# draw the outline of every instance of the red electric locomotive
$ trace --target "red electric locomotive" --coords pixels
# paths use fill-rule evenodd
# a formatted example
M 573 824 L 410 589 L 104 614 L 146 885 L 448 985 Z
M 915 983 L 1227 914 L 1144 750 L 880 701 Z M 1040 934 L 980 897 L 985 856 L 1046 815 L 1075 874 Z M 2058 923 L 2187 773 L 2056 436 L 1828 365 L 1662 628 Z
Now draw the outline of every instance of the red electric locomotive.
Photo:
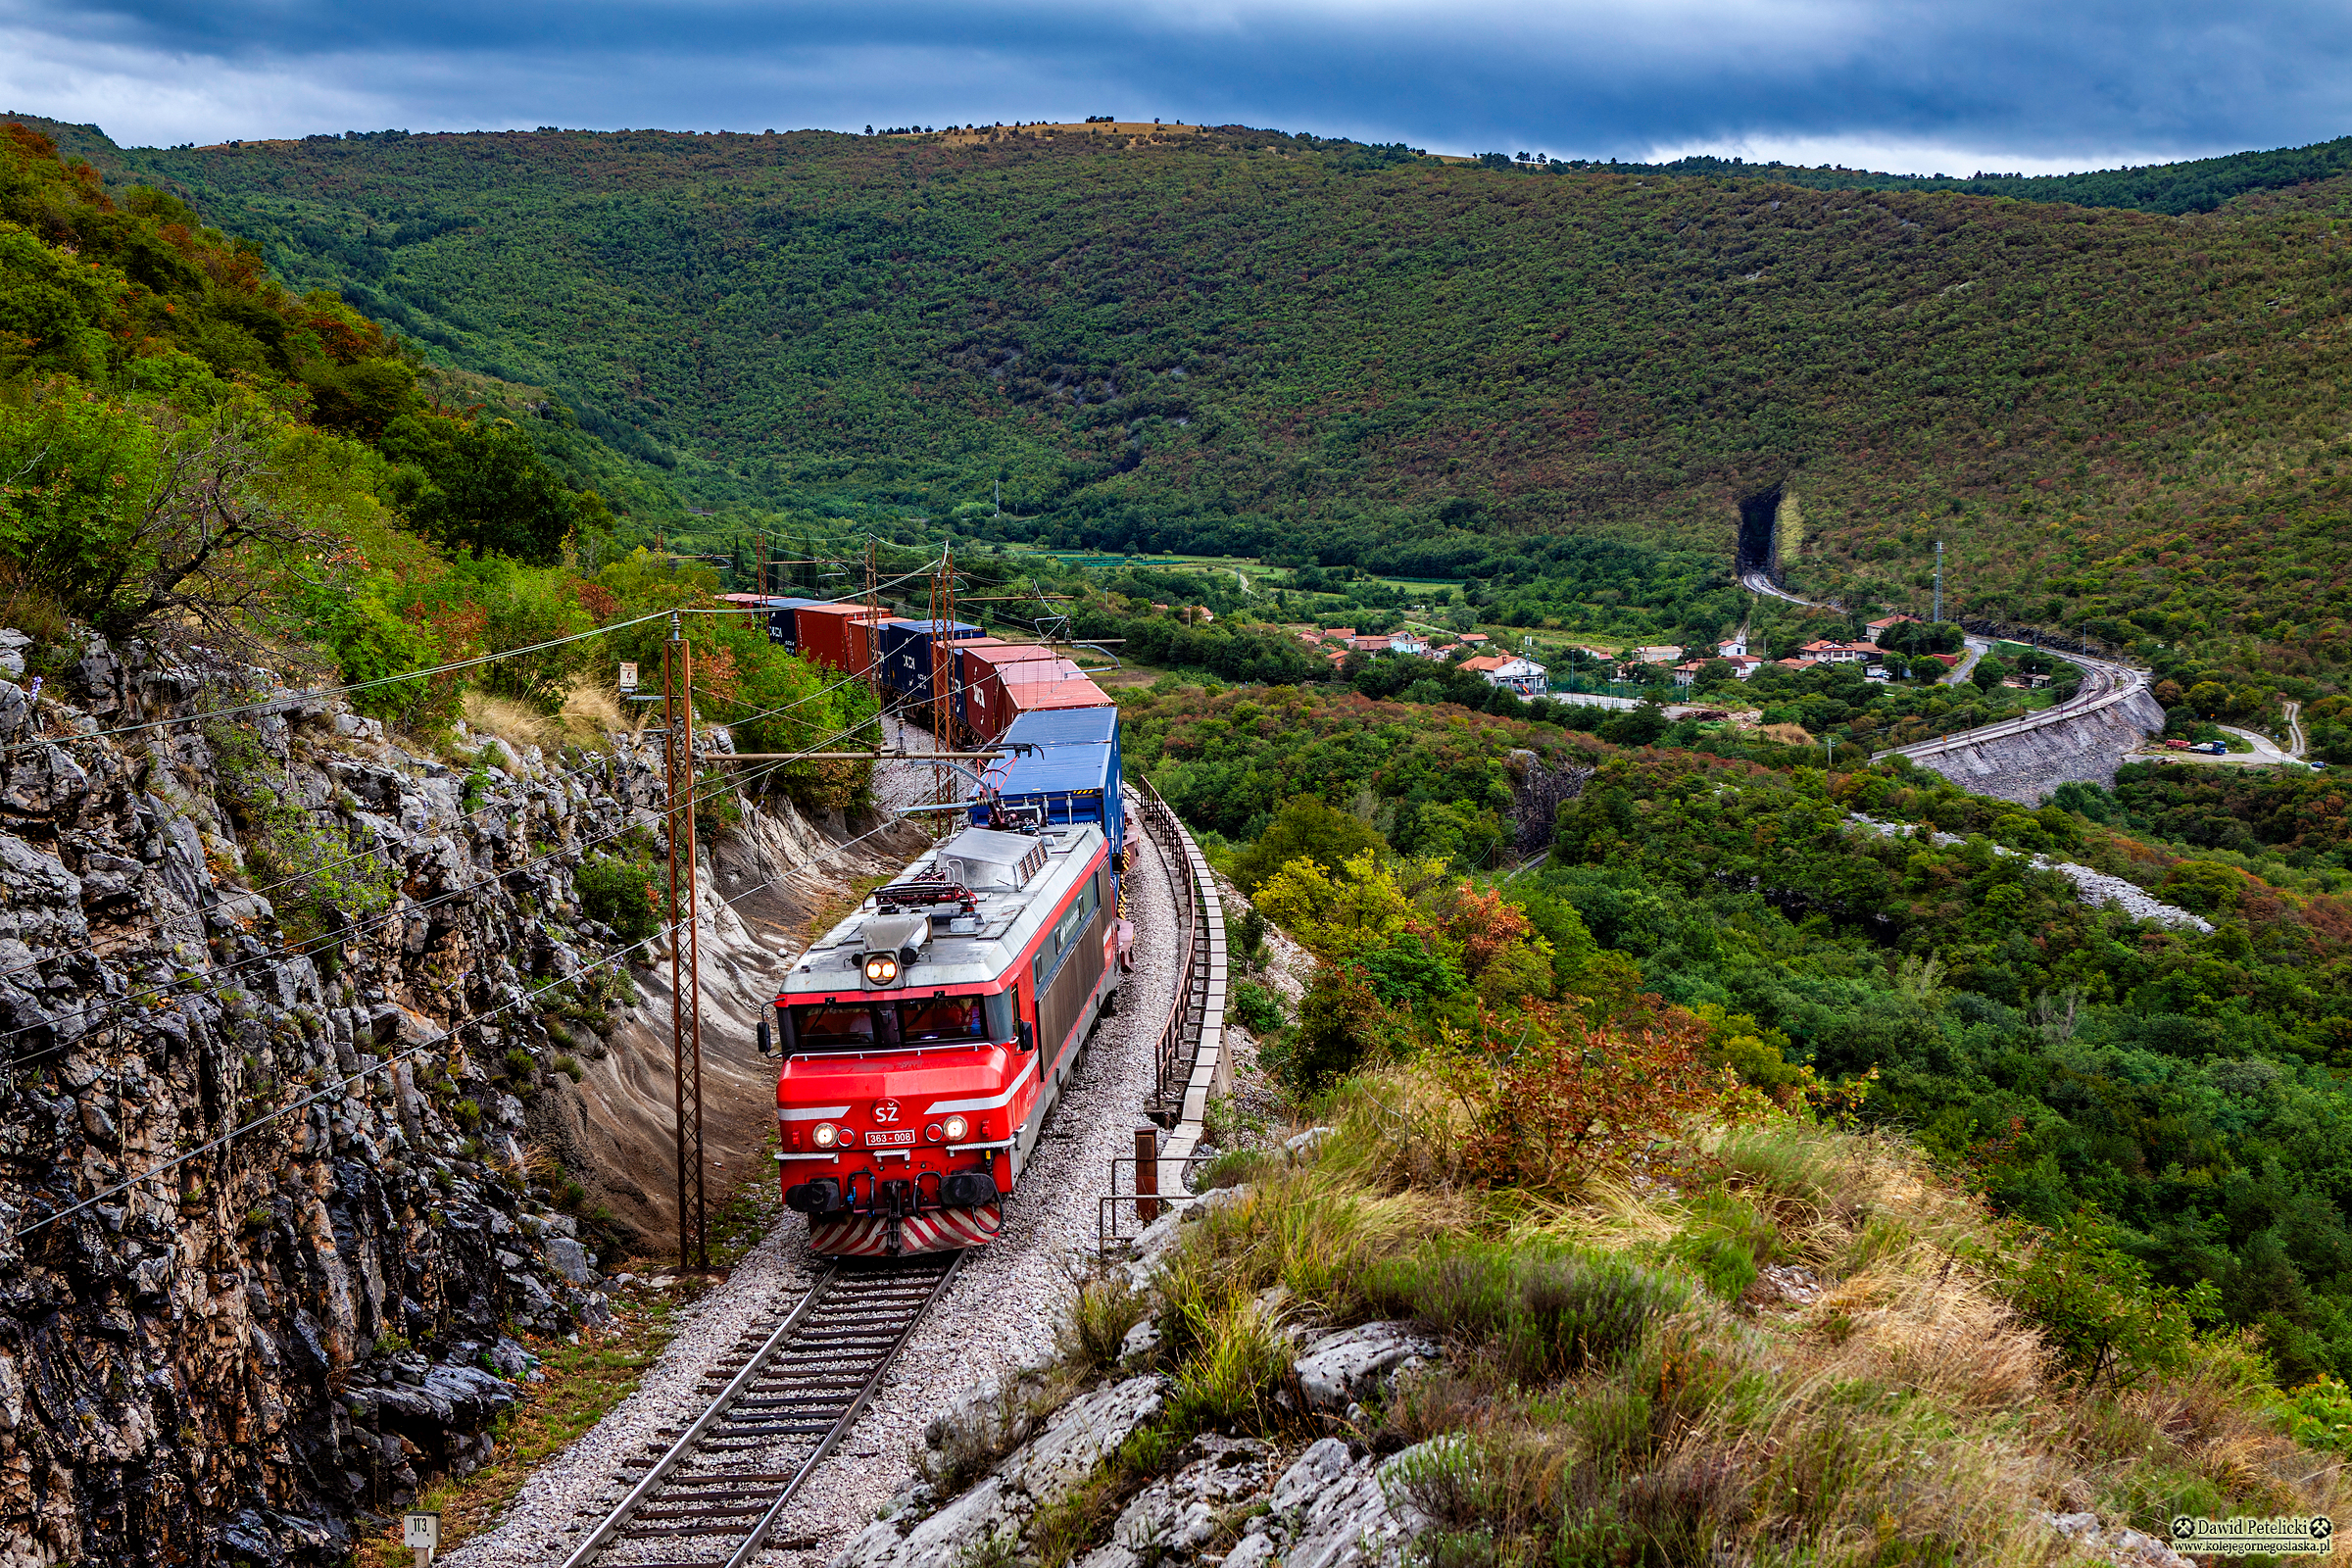
M 1119 979 L 1113 875 L 1103 829 L 1092 823 L 1039 824 L 1027 831 L 968 827 L 909 866 L 803 954 L 775 1001 L 775 1027 L 761 1026 L 761 1053 L 779 1055 L 780 1180 L 786 1206 L 808 1217 L 812 1250 L 825 1254 L 884 1256 L 987 1244 L 1094 1021 L 1111 1006 Z

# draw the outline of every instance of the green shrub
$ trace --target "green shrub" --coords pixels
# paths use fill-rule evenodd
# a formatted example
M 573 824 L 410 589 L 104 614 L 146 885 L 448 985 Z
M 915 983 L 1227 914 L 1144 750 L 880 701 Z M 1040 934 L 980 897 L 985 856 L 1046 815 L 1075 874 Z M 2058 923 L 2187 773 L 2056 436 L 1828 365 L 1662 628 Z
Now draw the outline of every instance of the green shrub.
M 1705 1199 L 1694 1208 L 1692 1221 L 1667 1247 L 1668 1253 L 1692 1268 L 1713 1295 L 1727 1301 L 1736 1301 L 1755 1280 L 1760 1264 L 1770 1260 L 1779 1239 L 1773 1225 L 1745 1203 L 1725 1197 Z
M 1196 1190 L 1203 1192 L 1245 1184 L 1256 1178 L 1261 1171 L 1274 1162 L 1272 1156 L 1260 1150 L 1242 1149 L 1224 1151 L 1201 1164 L 1193 1177 Z
M 633 944 L 648 940 L 661 928 L 646 867 L 636 860 L 603 856 L 581 864 L 572 877 L 585 915 L 612 928 L 621 941 Z
M 513 1081 L 518 1084 L 530 1082 L 536 1065 L 529 1053 L 519 1048 L 512 1048 L 503 1054 L 502 1062 L 506 1075 Z
M 1280 1004 L 1270 989 L 1254 981 L 1244 980 L 1237 985 L 1232 993 L 1231 1009 L 1235 1019 L 1253 1034 L 1264 1035 L 1279 1029 L 1285 1021 Z
M 2151 1283 L 2146 1265 L 2115 1246 L 2109 1225 L 2084 1211 L 2047 1233 L 2013 1224 L 2001 1247 L 1984 1255 L 2013 1305 L 2039 1326 L 2064 1366 L 2095 1390 L 2103 1380 L 2112 1387 L 2128 1386 L 2150 1374 L 2186 1366 L 2195 1355 L 2197 1325 L 2218 1315 L 2218 1291 L 2210 1280 L 2200 1280 L 2185 1293 Z
M 2323 1374 L 2318 1379 L 2276 1396 L 2275 1404 L 2285 1420 L 2290 1436 L 2305 1447 L 2342 1454 L 2352 1454 L 2352 1388 L 2332 1375 Z
M 576 1058 L 568 1054 L 558 1054 L 552 1062 L 553 1069 L 565 1075 L 576 1084 L 584 1078 L 584 1070 Z
M 459 1101 L 453 1108 L 453 1113 L 466 1131 L 470 1132 L 477 1128 L 482 1118 L 481 1108 L 476 1102 L 469 1098 Z
M 1655 1321 L 1688 1305 L 1688 1291 L 1672 1279 L 1618 1258 L 1594 1256 L 1564 1249 L 1540 1250 L 1475 1244 L 1455 1247 L 1433 1247 L 1409 1257 L 1376 1263 L 1366 1274 L 1362 1294 L 1377 1311 L 1397 1314 L 1484 1343 L 1503 1377 L 1526 1385 L 1557 1378 L 1590 1365 L 1613 1366 L 1642 1345 Z

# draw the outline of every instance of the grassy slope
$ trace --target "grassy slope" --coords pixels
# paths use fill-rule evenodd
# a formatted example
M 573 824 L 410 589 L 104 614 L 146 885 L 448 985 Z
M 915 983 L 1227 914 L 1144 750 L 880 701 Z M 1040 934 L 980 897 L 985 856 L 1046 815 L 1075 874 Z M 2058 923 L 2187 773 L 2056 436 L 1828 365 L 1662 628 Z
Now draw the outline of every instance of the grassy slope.
M 1933 537 L 1948 542 L 1947 594 L 1965 612 L 2213 643 L 2235 658 L 2327 675 L 2347 654 L 2337 464 L 2347 417 L 2352 182 L 2339 178 L 2184 218 L 1937 193 L 1823 191 L 1756 181 L 1410 166 L 1346 173 L 1336 153 L 1258 133 L 1116 152 L 1093 145 L 951 148 L 928 140 L 629 132 L 427 136 L 122 155 L 187 191 L 302 283 L 341 283 L 476 366 L 557 388 L 683 457 L 677 482 L 710 501 L 855 496 L 937 508 L 981 496 L 1001 468 L 1020 513 L 1050 511 L 1103 543 L 1370 553 L 1390 571 L 1461 571 L 1531 533 L 1597 530 L 1729 551 L 1737 498 L 1784 482 L 1799 499 L 1807 544 L 1794 582 L 1905 602 Z

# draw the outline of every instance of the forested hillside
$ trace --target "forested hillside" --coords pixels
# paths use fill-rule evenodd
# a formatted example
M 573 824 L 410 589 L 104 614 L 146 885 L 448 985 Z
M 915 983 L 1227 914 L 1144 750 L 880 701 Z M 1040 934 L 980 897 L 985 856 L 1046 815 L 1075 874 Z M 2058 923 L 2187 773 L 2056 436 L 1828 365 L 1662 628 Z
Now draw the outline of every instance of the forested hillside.
M 2348 651 L 2338 536 L 2352 295 L 2352 184 L 2338 176 L 2183 216 L 1916 190 L 1858 191 L 1551 166 L 1465 167 L 1308 138 L 1234 130 L 1118 145 L 1095 135 L 951 144 L 945 137 L 568 132 L 363 136 L 103 155 L 120 172 L 169 182 L 303 286 L 326 285 L 467 367 L 557 389 L 589 428 L 649 459 L 705 505 L 818 510 L 860 499 L 936 516 L 1004 484 L 1009 532 L 1073 543 L 1309 555 L 1413 575 L 1544 579 L 1533 538 L 1598 531 L 1730 555 L 1739 500 L 1780 488 L 1795 584 L 1907 603 L 1920 594 L 1934 538 L 1947 541 L 1947 599 L 1963 612 L 2132 643 L 2185 643 L 2237 666 L 2332 680 Z
M 1810 168 L 1695 156 L 1658 165 L 1610 165 L 1620 172 L 1774 179 L 1821 189 L 1849 190 L 1949 191 L 2093 207 L 2111 207 L 2169 214 L 2209 212 L 2237 197 L 2261 191 L 2279 190 L 2352 172 L 2352 136 L 2302 147 L 2241 153 L 2179 163 L 2052 175 L 1977 172 L 1969 176 L 1893 174 L 1827 166 Z
M 516 407 L 516 389 L 438 367 L 326 291 L 296 294 L 271 275 L 256 248 L 206 226 L 173 196 L 137 186 L 112 197 L 89 165 L 62 160 L 43 134 L 0 124 L 0 622 L 34 639 L 23 668 L 43 675 L 80 660 L 85 630 L 203 646 L 232 684 L 251 663 L 324 682 L 368 683 L 353 703 L 428 740 L 447 738 L 464 705 L 498 699 L 543 718 L 612 660 L 659 660 L 660 612 L 708 608 L 715 574 L 629 549 L 596 482 L 601 474 L 659 506 L 676 507 L 546 399 Z M 738 617 L 688 615 L 687 633 L 704 658 L 712 715 L 768 749 L 853 731 L 873 710 L 863 690 L 834 690 Z M 769 776 L 774 787 L 828 809 L 861 798 L 865 774 L 853 767 L 803 761 Z

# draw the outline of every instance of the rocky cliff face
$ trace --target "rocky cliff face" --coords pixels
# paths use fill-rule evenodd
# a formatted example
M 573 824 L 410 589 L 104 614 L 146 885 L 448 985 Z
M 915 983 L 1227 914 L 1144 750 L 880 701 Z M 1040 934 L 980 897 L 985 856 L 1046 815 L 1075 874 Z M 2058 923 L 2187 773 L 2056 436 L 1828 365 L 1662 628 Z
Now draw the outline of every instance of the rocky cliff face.
M 532 1121 L 608 1062 L 634 1002 L 612 927 L 659 846 L 657 760 L 625 748 L 557 761 L 492 742 L 459 765 L 393 746 L 376 723 L 327 704 L 270 695 L 267 676 L 200 670 L 146 648 L 93 645 L 71 665 L 52 657 L 44 693 L 0 683 L 0 1562 L 340 1562 L 356 1514 L 400 1507 L 434 1471 L 471 1469 L 528 1362 L 509 1326 L 552 1332 L 599 1314 L 594 1230 L 562 1209 L 586 1198 L 531 1138 Z M 113 736 L 93 734 L 169 716 L 190 720 Z M 196 718 L 259 697 L 261 711 Z

